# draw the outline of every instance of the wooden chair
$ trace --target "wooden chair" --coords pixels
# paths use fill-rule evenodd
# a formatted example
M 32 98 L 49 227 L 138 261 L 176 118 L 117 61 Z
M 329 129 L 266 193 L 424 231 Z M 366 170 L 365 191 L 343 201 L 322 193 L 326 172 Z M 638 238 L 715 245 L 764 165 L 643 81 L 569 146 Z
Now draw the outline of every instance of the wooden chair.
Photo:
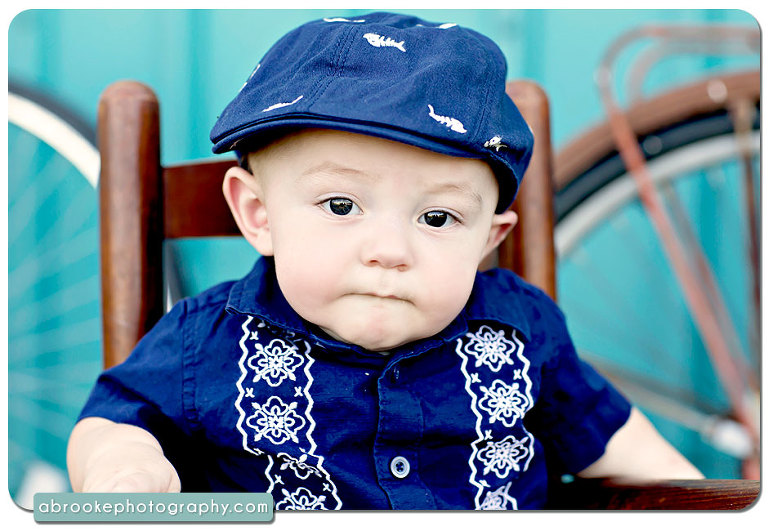
M 138 341 L 163 314 L 165 307 L 163 280 L 163 243 L 165 239 L 212 236 L 238 236 L 239 232 L 220 190 L 225 169 L 236 163 L 233 158 L 162 167 L 160 161 L 159 108 L 157 99 L 151 89 L 137 82 L 119 81 L 107 88 L 100 101 L 98 123 L 101 158 L 100 203 L 104 365 L 108 367 L 123 361 Z M 510 268 L 555 298 L 555 257 L 553 239 L 553 194 L 548 102 L 544 91 L 530 81 L 509 82 L 507 89 L 534 131 L 536 143 L 532 161 L 515 204 L 520 220 L 518 226 L 501 246 L 497 255 L 484 266 L 497 265 Z M 552 508 L 571 509 L 685 509 L 739 509 L 750 505 L 759 492 L 759 481 L 712 481 L 666 482 L 647 485 L 623 484 L 615 480 L 577 480 L 572 483 L 555 485 L 552 491 Z

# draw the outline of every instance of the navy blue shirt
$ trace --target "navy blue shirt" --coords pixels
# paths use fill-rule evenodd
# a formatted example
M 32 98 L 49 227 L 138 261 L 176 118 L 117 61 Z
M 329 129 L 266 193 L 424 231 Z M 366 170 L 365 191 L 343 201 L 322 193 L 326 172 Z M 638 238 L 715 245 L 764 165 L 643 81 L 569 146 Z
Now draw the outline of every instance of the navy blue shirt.
M 382 354 L 334 340 L 293 312 L 278 288 L 272 259 L 260 259 L 244 279 L 219 285 L 195 297 L 182 300 L 143 338 L 127 361 L 102 373 L 80 417 L 97 416 L 142 427 L 153 433 L 180 474 L 183 490 L 271 492 L 277 509 L 521 509 L 542 507 L 546 501 L 548 476 L 578 472 L 601 456 L 610 437 L 627 421 L 631 405 L 602 377 L 577 357 L 560 311 L 546 295 L 505 269 L 478 273 L 471 297 L 462 313 L 441 333 Z

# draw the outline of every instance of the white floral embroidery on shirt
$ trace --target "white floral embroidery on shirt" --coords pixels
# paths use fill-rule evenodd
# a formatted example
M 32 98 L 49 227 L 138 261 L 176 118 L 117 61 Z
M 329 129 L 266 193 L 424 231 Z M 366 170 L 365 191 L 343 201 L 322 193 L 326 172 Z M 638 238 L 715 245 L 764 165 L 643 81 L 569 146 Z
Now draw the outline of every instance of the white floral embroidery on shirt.
M 260 343 L 256 343 L 255 348 L 256 354 L 247 360 L 247 366 L 254 370 L 253 383 L 257 382 L 263 379 L 273 388 L 279 385 L 287 378 L 295 382 L 295 372 L 303 363 L 303 358 L 298 354 L 296 346 L 288 344 L 280 339 L 274 339 L 265 347 Z
M 314 379 L 311 368 L 314 363 L 310 345 L 291 332 L 282 330 L 247 315 L 241 327 L 243 332 L 238 343 L 242 354 L 238 362 L 240 377 L 237 382 L 238 395 L 235 406 L 239 414 L 236 428 L 242 434 L 243 448 L 255 455 L 264 456 L 267 462 L 264 473 L 269 485 L 265 491 L 273 494 L 276 504 L 283 508 L 324 508 L 339 509 L 343 506 L 335 484 L 323 465 L 324 457 L 317 452 L 317 445 L 312 435 L 316 425 L 312 413 L 314 402 L 311 391 Z M 265 444 L 266 440 L 283 447 L 279 453 Z M 323 496 L 315 497 L 312 492 L 322 492 Z M 268 391 L 266 398 L 261 394 Z M 299 490 L 302 486 L 306 492 Z
M 285 497 L 282 501 L 278 502 L 275 506 L 275 510 L 326 510 L 324 503 L 326 497 L 322 495 L 318 496 L 314 496 L 306 487 L 299 487 L 295 492 L 289 492 L 285 489 L 280 489 Z
M 512 427 L 518 419 L 523 417 L 525 413 L 530 407 L 529 400 L 519 389 L 519 384 L 508 385 L 501 380 L 496 379 L 493 383 L 490 389 L 484 386 L 480 386 L 480 390 L 484 391 L 484 396 L 478 401 L 478 407 L 482 409 L 490 414 L 489 422 L 492 424 L 499 420 L 507 427 Z
M 523 354 L 524 344 L 518 337 L 515 330 L 495 330 L 487 325 L 481 325 L 457 341 L 456 352 L 461 359 L 461 371 L 465 378 L 465 388 L 472 401 L 470 406 L 476 417 L 475 431 L 478 437 L 471 444 L 472 451 L 469 461 L 470 472 L 469 483 L 476 488 L 475 505 L 477 509 L 501 508 L 518 509 L 516 501 L 500 481 L 509 477 L 511 471 L 526 470 L 534 454 L 534 438 L 523 425 L 522 418 L 533 405 L 532 384 L 527 374 L 530 363 Z
M 479 329 L 477 333 L 470 333 L 466 335 L 470 340 L 463 349 L 465 353 L 473 355 L 476 359 L 475 364 L 475 368 L 485 364 L 494 372 L 498 372 L 504 364 L 514 365 L 514 359 L 512 355 L 515 349 L 515 344 L 505 338 L 503 331 L 495 331 L 489 327 L 484 325 Z
M 479 508 L 481 510 L 498 510 L 517 509 L 517 502 L 514 497 L 510 496 L 508 492 L 512 484 L 513 483 L 507 483 L 507 484 L 493 491 L 488 492 Z M 510 503 L 510 507 L 506 506 Z
M 305 419 L 295 412 L 296 402 L 286 405 L 278 396 L 271 396 L 264 406 L 253 401 L 252 406 L 256 412 L 246 420 L 246 425 L 255 430 L 254 440 L 258 441 L 265 437 L 275 444 L 281 444 L 288 440 L 298 443 L 297 432 L 303 428 L 306 423 Z
M 293 471 L 297 478 L 305 480 L 311 475 L 314 475 L 318 477 L 322 477 L 320 473 L 317 469 L 306 462 L 307 455 L 302 453 L 302 456 L 297 459 L 285 453 L 281 453 L 277 456 L 283 460 L 279 470 L 284 470 L 289 469 Z
M 433 106 L 428 104 L 429 112 L 429 116 L 438 122 L 443 124 L 450 129 L 456 132 L 463 134 L 467 132 L 462 122 L 455 118 L 444 116 L 439 115 L 435 113 Z
M 393 47 L 398 49 L 402 52 L 406 52 L 404 45 L 404 41 L 396 41 L 389 37 L 385 37 L 381 35 L 374 33 L 367 33 L 362 36 L 373 46 L 378 47 Z
M 477 457 L 482 461 L 485 466 L 483 473 L 485 475 L 492 471 L 498 478 L 506 478 L 512 470 L 517 471 L 521 470 L 518 463 L 529 455 L 529 450 L 526 444 L 528 441 L 528 437 L 519 440 L 513 436 L 509 435 L 499 442 L 489 441 L 485 447 L 479 452 Z

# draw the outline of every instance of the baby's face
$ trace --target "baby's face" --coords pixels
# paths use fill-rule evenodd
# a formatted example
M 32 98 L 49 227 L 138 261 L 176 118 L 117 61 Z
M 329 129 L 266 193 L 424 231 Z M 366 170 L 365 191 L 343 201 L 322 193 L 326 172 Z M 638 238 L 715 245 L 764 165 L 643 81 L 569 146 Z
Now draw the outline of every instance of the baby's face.
M 334 338 L 380 352 L 438 333 L 458 315 L 469 298 L 478 264 L 490 249 L 489 240 L 498 193 L 496 181 L 489 165 L 477 160 L 447 156 L 399 143 L 363 135 L 327 130 L 307 130 L 285 138 L 251 160 L 261 183 L 278 282 L 288 302 L 302 318 L 315 324 Z

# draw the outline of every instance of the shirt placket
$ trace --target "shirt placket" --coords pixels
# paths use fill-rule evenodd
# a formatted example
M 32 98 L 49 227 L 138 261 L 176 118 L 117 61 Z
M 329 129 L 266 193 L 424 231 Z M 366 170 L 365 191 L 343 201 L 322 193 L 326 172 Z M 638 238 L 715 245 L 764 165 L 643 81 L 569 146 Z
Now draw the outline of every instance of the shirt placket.
M 423 416 L 419 399 L 409 386 L 404 384 L 403 371 L 407 370 L 399 360 L 389 364 L 378 379 L 378 393 L 379 409 L 378 428 L 374 444 L 374 454 L 375 468 L 379 484 L 388 497 L 393 509 L 423 509 L 436 508 L 432 494 L 422 481 L 419 474 L 419 445 L 423 436 Z

